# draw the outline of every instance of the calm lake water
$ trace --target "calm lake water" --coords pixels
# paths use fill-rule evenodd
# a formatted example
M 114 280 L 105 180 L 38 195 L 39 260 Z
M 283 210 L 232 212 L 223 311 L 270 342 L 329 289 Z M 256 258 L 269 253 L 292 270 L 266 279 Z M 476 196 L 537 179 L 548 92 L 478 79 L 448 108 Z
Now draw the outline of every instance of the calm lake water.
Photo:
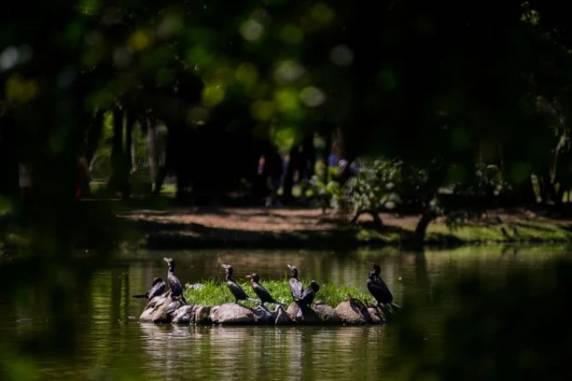
M 57 318 L 53 309 L 38 301 L 41 297 L 42 281 L 15 296 L 0 295 L 0 308 L 4 320 L 0 327 L 0 356 L 14 356 L 16 372 L 21 368 L 21 378 L 58 379 L 256 379 L 279 380 L 311 379 L 336 380 L 374 380 L 394 379 L 400 360 L 396 354 L 395 329 L 393 325 L 364 327 L 180 327 L 168 325 L 140 324 L 137 319 L 146 302 L 130 296 L 145 291 L 155 276 L 164 276 L 166 269 L 162 256 L 171 256 L 177 260 L 177 273 L 183 282 L 197 282 L 207 279 L 222 279 L 221 263 L 232 263 L 239 278 L 252 271 L 258 272 L 263 278 L 285 279 L 287 264 L 297 264 L 304 278 L 365 288 L 365 280 L 372 261 L 381 264 L 383 277 L 394 292 L 397 303 L 402 304 L 407 294 L 425 295 L 430 299 L 434 283 L 452 281 L 468 272 L 486 275 L 507 273 L 515 269 L 533 269 L 552 259 L 570 255 L 567 249 L 560 247 L 501 247 L 495 246 L 426 251 L 422 253 L 405 252 L 394 249 L 357 250 L 352 252 L 241 250 L 231 251 L 143 251 L 122 253 L 106 267 L 96 269 L 75 286 L 82 295 L 68 311 L 74 318 L 74 324 L 63 326 L 45 341 L 41 340 L 43 333 Z M 61 346 L 57 336 L 61 334 L 62 342 L 71 339 L 73 345 Z M 427 317 L 440 312 L 428 309 Z

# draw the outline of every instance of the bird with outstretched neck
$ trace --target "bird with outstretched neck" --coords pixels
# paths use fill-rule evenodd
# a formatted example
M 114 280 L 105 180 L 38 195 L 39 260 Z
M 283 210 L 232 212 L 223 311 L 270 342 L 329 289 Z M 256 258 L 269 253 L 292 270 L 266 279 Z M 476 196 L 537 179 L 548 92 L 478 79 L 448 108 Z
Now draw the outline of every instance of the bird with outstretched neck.
M 303 294 L 304 290 L 302 282 L 299 280 L 299 276 L 298 269 L 292 265 L 288 265 L 289 273 L 290 277 L 289 280 L 289 284 L 292 297 L 295 300 L 301 298 Z
M 164 261 L 168 264 L 167 282 L 171 292 L 171 299 L 184 299 L 183 295 L 183 288 L 182 284 L 178 278 L 175 274 L 175 261 L 171 258 L 164 258 Z
M 266 288 L 265 288 L 259 283 L 260 279 L 259 274 L 253 273 L 246 276 L 251 281 L 251 285 L 253 290 L 260 300 L 262 308 L 267 309 L 263 304 L 268 303 L 281 304 L 274 299 Z
M 233 267 L 228 264 L 223 264 L 222 266 L 225 271 L 225 281 L 229 289 L 233 295 L 235 299 L 237 305 L 240 300 L 248 300 L 248 296 L 242 288 L 233 278 Z
M 146 298 L 150 300 L 157 296 L 164 294 L 166 290 L 166 284 L 161 278 L 157 277 L 153 279 L 152 286 L 145 294 L 133 295 L 134 298 Z
M 379 265 L 373 263 L 372 269 L 369 273 L 368 278 L 367 287 L 372 296 L 376 299 L 378 307 L 382 307 L 391 308 L 393 300 L 393 296 L 386 284 L 380 276 L 381 269 Z

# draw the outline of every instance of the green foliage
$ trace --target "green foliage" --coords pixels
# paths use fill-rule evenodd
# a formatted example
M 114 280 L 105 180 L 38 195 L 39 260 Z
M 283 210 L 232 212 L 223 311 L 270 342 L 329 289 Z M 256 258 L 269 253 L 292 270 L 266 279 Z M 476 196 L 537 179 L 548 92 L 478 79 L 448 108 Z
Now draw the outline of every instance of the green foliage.
M 342 192 L 342 188 L 338 181 L 331 180 L 326 183 L 322 181 L 323 175 L 313 175 L 308 184 L 309 186 L 307 192 L 307 196 L 318 200 L 318 203 L 323 207 L 332 207 L 336 208 L 337 204 L 335 203 L 340 199 Z M 337 173 L 335 169 L 325 168 L 331 171 L 329 177 L 330 178 L 334 177 Z
M 235 301 L 225 283 L 210 280 L 202 283 L 200 287 L 188 287 L 184 295 L 190 303 L 194 303 L 212 306 Z M 348 295 L 362 300 L 366 302 L 373 302 L 372 297 L 367 293 L 355 288 L 327 283 L 320 285 L 320 290 L 316 296 L 316 301 L 320 301 L 334 307 L 341 302 L 347 299 Z M 284 304 L 289 304 L 292 300 L 289 287 L 287 280 L 268 280 L 261 283 L 271 294 L 276 300 Z M 257 298 L 251 288 L 250 283 L 246 282 L 240 283 L 241 286 L 252 299 Z M 248 301 L 244 304 L 254 306 L 253 301 Z
M 427 175 L 425 171 L 412 168 L 397 160 L 370 160 L 362 159 L 357 162 L 357 174 L 346 183 L 339 195 L 337 203 L 340 209 L 358 213 L 364 211 L 392 210 L 398 207 L 407 208 L 419 206 L 420 201 L 417 197 L 422 194 L 422 189 L 427 181 Z
M 475 167 L 474 174 L 468 178 L 468 180 L 464 182 L 455 182 L 450 186 L 454 194 L 477 198 L 498 198 L 507 195 L 511 188 L 511 186 L 506 180 L 506 176 L 499 166 L 493 164 L 477 163 Z

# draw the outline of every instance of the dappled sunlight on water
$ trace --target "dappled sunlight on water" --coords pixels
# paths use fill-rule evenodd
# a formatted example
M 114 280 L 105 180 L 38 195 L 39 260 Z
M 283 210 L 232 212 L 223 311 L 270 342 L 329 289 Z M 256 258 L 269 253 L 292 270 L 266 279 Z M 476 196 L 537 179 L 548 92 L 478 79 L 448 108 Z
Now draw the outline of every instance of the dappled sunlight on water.
M 569 256 L 570 251 L 562 247 L 499 247 L 495 246 L 442 250 L 428 250 L 423 253 L 403 252 L 396 250 L 359 250 L 351 252 L 242 250 L 232 251 L 188 251 L 166 252 L 144 251 L 120 254 L 111 266 L 97 269 L 76 285 L 74 304 L 70 310 L 73 323 L 46 341 L 36 340 L 49 329 L 54 317 L 45 303 L 35 303 L 46 297 L 41 284 L 21 288 L 11 298 L 0 294 L 0 306 L 5 324 L 0 327 L 0 350 L 19 354 L 42 379 L 100 379 L 104 378 L 163 379 L 200 378 L 205 379 L 267 379 L 271 380 L 310 379 L 395 379 L 401 365 L 397 346 L 397 325 L 362 327 L 228 327 L 209 326 L 184 327 L 143 324 L 137 321 L 145 302 L 130 296 L 146 290 L 154 276 L 163 276 L 166 271 L 162 256 L 173 256 L 177 262 L 177 273 L 183 282 L 196 282 L 206 279 L 222 279 L 221 263 L 232 263 L 239 278 L 254 270 L 265 279 L 286 279 L 286 264 L 295 264 L 300 268 L 303 278 L 349 285 L 365 289 L 366 276 L 372 262 L 381 264 L 383 276 L 394 293 L 397 302 L 405 308 L 410 300 L 424 300 L 416 312 L 419 319 L 429 320 L 427 337 L 440 337 L 441 332 L 430 324 L 441 316 L 442 311 L 431 304 L 442 285 L 457 281 L 469 273 L 482 277 L 496 274 L 498 282 L 514 270 L 535 269 L 552 260 Z

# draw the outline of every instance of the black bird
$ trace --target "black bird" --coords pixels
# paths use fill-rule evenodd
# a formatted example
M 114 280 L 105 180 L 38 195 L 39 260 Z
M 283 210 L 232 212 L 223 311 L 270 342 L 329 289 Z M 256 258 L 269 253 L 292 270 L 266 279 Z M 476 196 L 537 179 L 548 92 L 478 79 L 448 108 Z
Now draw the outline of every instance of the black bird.
M 263 287 L 259 282 L 260 279 L 258 274 L 254 273 L 246 276 L 246 277 L 251 280 L 251 286 L 255 293 L 261 301 L 261 305 L 264 309 L 264 303 L 270 303 L 279 304 L 271 295 L 268 290 Z
M 232 276 L 233 274 L 233 270 L 232 266 L 227 264 L 222 265 L 225 271 L 225 279 L 227 286 L 235 298 L 235 303 L 237 303 L 241 300 L 247 300 L 248 296 L 239 284 L 234 280 Z
M 298 270 L 295 266 L 289 265 L 288 266 L 290 275 L 289 284 L 292 296 L 294 300 L 301 298 L 303 294 L 304 290 L 302 282 L 299 279 Z
M 157 296 L 161 295 L 165 293 L 166 285 L 164 281 L 161 278 L 157 277 L 153 279 L 152 286 L 145 294 L 135 295 L 133 295 L 133 297 L 138 298 L 146 298 L 150 300 Z
M 171 291 L 171 298 L 177 298 L 182 297 L 183 287 L 180 281 L 175 274 L 175 261 L 171 258 L 164 258 L 164 260 L 168 265 L 167 282 Z
M 310 283 L 308 288 L 304 290 L 302 296 L 299 298 L 294 300 L 298 303 L 299 307 L 308 307 L 313 301 L 316 294 L 319 290 L 320 288 L 318 284 L 314 279 Z
M 393 296 L 386 284 L 380 277 L 380 265 L 374 264 L 372 269 L 369 274 L 368 278 L 367 285 L 369 291 L 379 304 L 377 305 L 387 305 L 391 306 L 393 300 Z
M 314 299 L 316 294 L 320 288 L 318 284 L 315 280 L 312 280 L 307 288 L 303 292 L 300 298 L 294 298 L 294 302 L 298 305 L 299 309 L 296 315 L 297 320 L 304 320 L 304 311 L 310 306 Z

